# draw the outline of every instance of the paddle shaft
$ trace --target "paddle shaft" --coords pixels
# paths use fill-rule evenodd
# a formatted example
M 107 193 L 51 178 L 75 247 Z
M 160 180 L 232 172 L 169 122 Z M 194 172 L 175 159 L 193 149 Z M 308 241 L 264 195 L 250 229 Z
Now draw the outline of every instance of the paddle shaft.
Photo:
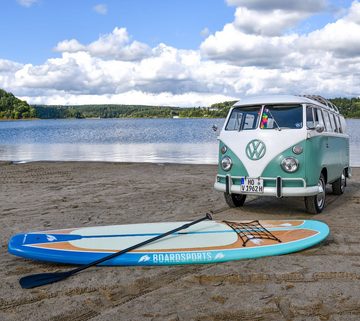
M 26 276 L 20 279 L 20 283 L 23 288 L 31 288 L 60 281 L 72 275 L 88 268 L 99 264 L 112 259 L 123 254 L 131 251 L 148 244 L 170 235 L 175 233 L 178 231 L 189 228 L 189 227 L 198 223 L 205 220 L 212 220 L 211 214 L 207 213 L 204 217 L 189 223 L 187 223 L 177 228 L 142 242 L 134 245 L 122 250 L 92 262 L 86 265 L 81 266 L 77 268 L 65 272 L 45 273 L 33 275 Z

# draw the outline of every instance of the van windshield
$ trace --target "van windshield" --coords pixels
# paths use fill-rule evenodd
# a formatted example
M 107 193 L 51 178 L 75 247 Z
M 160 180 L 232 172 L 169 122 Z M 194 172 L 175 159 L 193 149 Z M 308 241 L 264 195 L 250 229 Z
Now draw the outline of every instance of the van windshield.
M 261 110 L 261 106 L 252 106 L 248 107 L 235 108 L 233 109 L 227 124 L 225 130 L 231 131 L 250 130 L 255 129 L 257 126 L 259 115 Z
M 278 129 L 280 130 L 284 128 L 298 129 L 303 127 L 303 123 L 302 119 L 303 119 L 302 105 L 289 105 L 285 106 L 265 105 L 263 111 L 261 118 L 260 127 L 262 129 Z

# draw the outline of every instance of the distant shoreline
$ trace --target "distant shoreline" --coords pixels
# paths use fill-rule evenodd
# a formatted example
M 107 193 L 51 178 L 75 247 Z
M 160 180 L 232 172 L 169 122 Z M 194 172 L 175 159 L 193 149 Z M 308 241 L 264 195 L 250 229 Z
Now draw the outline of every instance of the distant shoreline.
M 0 118 L 0 122 L 4 121 L 24 121 L 45 120 L 66 120 L 64 119 L 73 120 L 94 120 L 115 119 L 224 119 L 227 117 L 111 117 L 105 118 L 91 117 L 87 117 L 85 118 L 36 118 L 16 119 L 8 119 Z M 352 119 L 350 120 L 356 119 L 356 120 L 360 119 L 360 117 L 347 117 L 344 119 Z
M 36 118 L 16 119 L 0 119 L 0 121 L 24 121 L 43 120 L 92 120 L 119 119 L 225 119 L 225 117 L 111 117 L 105 118 L 91 117 L 88 117 L 84 118 Z
M 44 160 L 24 161 L 0 160 L 0 166 L 14 165 L 35 164 L 33 165 L 40 164 L 61 164 L 59 163 L 69 164 L 73 163 L 78 164 L 102 164 L 109 165 L 107 164 L 130 165 L 159 165 L 180 166 L 219 166 L 216 164 L 212 164 L 208 163 L 204 164 L 193 163 L 188 163 L 156 162 L 140 162 L 118 161 L 101 161 L 77 160 L 79 161 L 71 160 Z M 360 168 L 360 165 L 351 165 L 350 167 L 355 169 L 356 168 Z

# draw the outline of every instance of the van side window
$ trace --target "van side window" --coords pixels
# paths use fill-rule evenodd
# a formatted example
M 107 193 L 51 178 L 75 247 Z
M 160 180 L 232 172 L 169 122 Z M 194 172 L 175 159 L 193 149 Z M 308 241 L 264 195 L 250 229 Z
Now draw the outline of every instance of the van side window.
M 347 129 L 346 123 L 344 117 L 342 116 L 338 117 L 340 118 L 340 121 L 342 133 L 346 133 Z
M 332 132 L 336 132 L 337 131 L 336 128 L 334 117 L 335 116 L 331 113 L 329 115 L 330 117 L 330 121 L 332 129 Z
M 323 110 L 324 121 L 325 123 L 326 131 L 329 132 L 333 132 L 333 130 L 330 122 L 329 113 L 327 111 Z
M 341 125 L 340 123 L 339 116 L 334 114 L 334 116 L 333 114 L 335 122 L 336 128 L 336 132 L 341 133 L 342 133 Z
M 314 121 L 314 125 L 317 126 L 319 124 L 319 120 L 317 110 L 317 108 L 313 108 Z
M 323 120 L 322 115 L 320 110 L 314 106 L 308 106 L 306 110 L 306 120 L 307 128 L 310 129 L 314 129 L 318 124 L 323 125 Z
M 306 110 L 306 124 L 308 129 L 315 128 L 314 110 L 312 107 L 311 107 L 307 107 Z
M 323 121 L 323 116 L 321 110 L 322 109 L 316 108 L 316 112 L 318 120 L 319 125 L 320 125 L 324 126 L 325 129 L 324 119 Z
M 261 106 L 257 106 L 253 107 L 249 107 L 235 108 L 233 109 L 227 124 L 225 128 L 225 130 L 230 131 L 251 130 L 256 128 L 261 108 Z

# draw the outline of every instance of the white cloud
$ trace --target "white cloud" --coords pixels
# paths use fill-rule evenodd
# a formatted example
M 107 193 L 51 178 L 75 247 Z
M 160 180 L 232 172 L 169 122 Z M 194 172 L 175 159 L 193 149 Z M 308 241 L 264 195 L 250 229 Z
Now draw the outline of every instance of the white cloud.
M 296 27 L 298 23 L 308 17 L 311 13 L 316 12 L 325 7 L 325 1 L 291 1 L 269 0 L 228 0 L 229 4 L 238 6 L 235 13 L 235 18 L 233 22 L 226 24 L 222 30 L 211 35 L 203 41 L 200 47 L 201 53 L 210 59 L 226 61 L 230 63 L 244 66 L 255 65 L 262 67 L 272 68 L 283 64 L 288 61 L 292 53 L 297 51 L 298 40 L 301 36 L 289 30 Z
M 10 72 L 14 72 L 19 69 L 21 69 L 22 65 L 22 64 L 11 61 L 10 60 L 0 59 L 0 73 Z
M 360 2 L 353 2 L 348 14 L 342 18 L 333 23 L 328 24 L 322 29 L 314 31 L 307 35 L 302 37 L 299 44 L 303 50 L 322 52 L 330 52 L 335 57 L 344 58 L 359 57 L 360 53 Z
M 327 0 L 309 0 L 295 1 L 273 0 L 225 0 L 230 5 L 238 7 L 244 7 L 260 11 L 270 11 L 274 10 L 279 9 L 287 11 L 308 12 L 318 12 L 325 9 L 327 6 Z
M 22 6 L 26 7 L 30 7 L 38 2 L 38 0 L 17 0 L 18 3 Z
M 205 39 L 200 48 L 203 54 L 210 58 L 244 66 L 251 65 L 263 66 L 273 68 L 277 66 L 289 68 L 299 66 L 312 68 L 322 60 L 326 53 L 334 60 L 333 65 L 337 58 L 354 57 L 359 57 L 360 51 L 360 5 L 358 1 L 354 1 L 347 15 L 334 22 L 328 24 L 323 28 L 304 35 L 290 34 L 282 34 L 281 30 L 294 24 L 297 20 L 296 16 L 292 19 L 278 20 L 278 24 L 271 25 L 271 19 L 277 16 L 275 11 L 269 18 L 265 16 L 261 19 L 263 13 L 242 8 L 237 9 L 234 22 L 224 26 L 223 30 L 219 31 Z M 251 24 L 251 20 L 262 21 L 256 24 Z
M 86 46 L 85 46 L 80 43 L 75 39 L 70 39 L 72 40 L 65 40 L 58 43 L 54 50 L 60 52 L 73 52 L 84 51 L 86 50 Z
M 106 15 L 108 11 L 107 5 L 105 4 L 98 4 L 93 7 L 93 10 L 99 14 L 104 15 Z
M 241 7 L 236 9 L 234 25 L 236 28 L 249 34 L 255 34 L 269 36 L 275 36 L 280 35 L 289 28 L 292 27 L 302 20 L 308 16 L 308 14 L 300 11 L 287 11 L 280 9 L 273 10 L 271 13 L 262 11 L 252 10 L 248 9 L 244 7 Z
M 320 94 L 327 97 L 344 96 L 360 96 L 360 46 L 360 2 L 355 0 L 345 15 L 319 29 L 303 35 L 285 32 L 301 19 L 324 5 L 322 1 L 286 4 L 273 0 L 269 0 L 269 9 L 256 9 L 262 1 L 228 0 L 229 3 L 242 5 L 237 9 L 233 21 L 205 39 L 198 50 L 184 50 L 160 44 L 152 48 L 131 38 L 125 28 L 116 28 L 108 34 L 102 35 L 91 43 L 83 44 L 76 39 L 64 40 L 58 43 L 55 50 L 61 53 L 59 58 L 49 59 L 41 65 L 20 64 L 7 60 L 0 60 L 0 87 L 10 91 L 31 103 L 62 104 L 106 103 L 190 106 L 205 106 L 225 100 L 233 100 L 249 95 L 283 93 L 301 93 Z
M 75 39 L 60 41 L 54 49 L 54 50 L 60 52 L 76 52 L 83 51 L 87 52 L 93 56 L 107 58 L 113 58 L 130 61 L 141 59 L 151 54 L 151 48 L 145 44 L 137 41 L 131 41 L 126 29 L 127 28 L 120 28 L 116 27 L 111 33 L 102 35 L 95 41 L 87 45 L 81 44 Z
M 266 37 L 259 35 L 248 34 L 239 30 L 232 24 L 227 24 L 222 31 L 217 32 L 213 35 L 209 36 L 201 45 L 200 49 L 204 55 L 211 59 L 226 61 L 230 63 L 245 66 L 253 65 L 270 67 L 275 65 L 278 66 L 284 57 L 293 50 L 292 45 L 298 36 L 294 35 L 279 37 Z

